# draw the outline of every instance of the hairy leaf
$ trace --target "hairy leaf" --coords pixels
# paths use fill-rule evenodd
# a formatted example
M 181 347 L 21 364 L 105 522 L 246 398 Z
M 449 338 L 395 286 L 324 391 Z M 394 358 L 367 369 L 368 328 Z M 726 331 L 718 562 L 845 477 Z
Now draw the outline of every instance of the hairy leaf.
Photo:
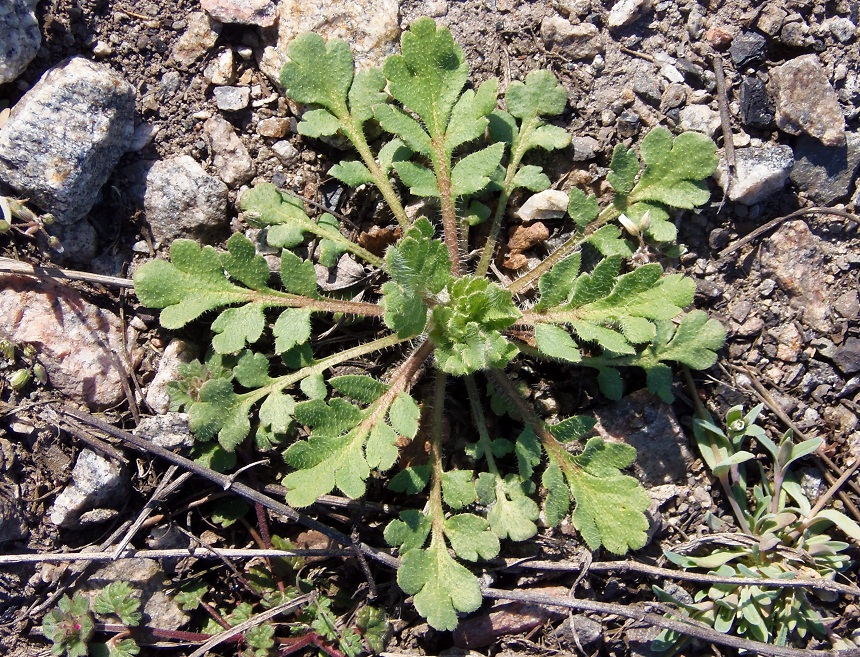
M 300 103 L 317 105 L 331 111 L 336 117 L 346 113 L 347 96 L 353 81 L 354 59 L 348 44 L 341 40 L 332 40 L 327 43 L 318 35 L 310 33 L 304 33 L 292 40 L 288 52 L 290 61 L 285 64 L 281 72 L 281 83 L 287 96 Z
M 403 554 L 400 568 L 397 575 L 398 584 L 408 594 L 414 595 L 414 603 L 416 608 L 432 627 L 439 630 L 450 630 L 457 626 L 457 612 L 472 612 L 480 606 L 482 599 L 481 591 L 477 578 L 449 555 L 443 540 L 433 540 L 428 550 L 414 549 Z
M 444 527 L 444 532 L 457 556 L 468 561 L 476 561 L 480 559 L 491 559 L 498 555 L 500 547 L 499 537 L 490 530 L 488 520 L 473 514 L 459 514 L 446 519 Z
M 715 143 L 703 134 L 692 132 L 683 133 L 674 139 L 666 128 L 655 128 L 642 140 L 640 152 L 646 167 L 636 185 L 630 192 L 630 201 L 656 201 L 675 208 L 690 209 L 703 204 L 709 199 L 710 193 L 704 181 L 713 174 L 718 162 Z

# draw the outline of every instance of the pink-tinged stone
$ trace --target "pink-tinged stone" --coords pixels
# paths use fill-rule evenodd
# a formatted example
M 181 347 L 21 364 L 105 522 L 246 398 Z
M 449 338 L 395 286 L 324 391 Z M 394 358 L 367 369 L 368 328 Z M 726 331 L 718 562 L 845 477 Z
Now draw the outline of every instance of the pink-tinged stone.
M 826 146 L 841 146 L 845 144 L 845 122 L 837 94 L 829 81 L 827 73 L 818 57 L 812 53 L 795 58 L 771 69 L 769 86 L 776 108 L 776 124 L 779 129 L 793 135 L 805 133 L 820 140 Z
M 93 408 L 103 408 L 116 404 L 124 397 L 123 380 L 125 373 L 121 324 L 117 316 L 88 302 L 73 289 L 31 277 L 0 273 L 0 334 L 18 344 L 28 343 L 35 346 L 38 360 L 46 369 L 51 387 L 73 400 L 82 402 Z
M 275 24 L 278 14 L 276 3 L 269 0 L 201 0 L 201 8 L 214 19 L 224 23 L 234 23 L 264 27 L 270 27 Z

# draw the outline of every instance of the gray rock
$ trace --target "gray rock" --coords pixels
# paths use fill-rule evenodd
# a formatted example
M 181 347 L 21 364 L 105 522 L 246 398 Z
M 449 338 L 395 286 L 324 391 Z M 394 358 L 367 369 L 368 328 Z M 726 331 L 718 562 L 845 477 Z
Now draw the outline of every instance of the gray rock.
M 145 625 L 168 630 L 176 630 L 189 621 L 188 617 L 166 592 L 167 584 L 165 576 L 156 561 L 148 559 L 135 558 L 131 559 L 118 559 L 94 571 L 86 580 L 88 592 L 92 599 L 111 582 L 128 582 L 140 595 Z
M 747 65 L 764 61 L 766 53 L 767 42 L 765 37 L 755 32 L 744 32 L 733 39 L 729 51 L 732 60 L 737 67 L 747 66 Z
M 173 59 L 183 67 L 188 67 L 208 52 L 215 44 L 222 28 L 220 23 L 201 12 L 190 12 L 186 18 L 186 29 L 175 45 L 172 52 Z
M 828 287 L 826 262 L 828 257 L 825 246 L 819 238 L 812 234 L 804 221 L 794 221 L 783 224 L 763 245 L 761 251 L 761 263 L 763 275 L 774 279 L 790 298 L 791 305 L 801 311 L 803 322 L 821 333 L 828 333 L 832 328 L 830 317 L 830 293 Z
M 554 632 L 555 635 L 587 650 L 593 651 L 601 645 L 604 632 L 602 624 L 590 618 L 584 614 L 577 614 L 569 616 Z
M 4 35 L 0 46 L 0 85 L 13 81 L 22 73 L 38 52 L 41 41 L 41 35 L 37 19 L 34 13 L 35 0 L 6 0 L 0 7 L 0 34 Z
M 599 30 L 593 23 L 582 23 L 574 25 L 559 16 L 554 15 L 544 18 L 541 22 L 541 36 L 547 48 L 558 52 L 575 60 L 592 59 L 603 51 L 603 45 Z
M 607 17 L 607 26 L 611 29 L 617 29 L 625 26 L 631 23 L 638 18 L 644 12 L 651 8 L 651 0 L 618 0 L 613 6 Z
M 742 80 L 739 93 L 739 100 L 742 124 L 754 128 L 769 128 L 773 123 L 775 115 L 773 105 L 767 93 L 767 88 L 764 82 L 757 77 L 745 76 Z
M 855 36 L 856 26 L 850 19 L 843 17 L 834 17 L 825 22 L 826 26 L 837 40 L 841 43 L 847 43 Z
M 790 147 L 766 145 L 761 147 L 752 147 L 735 150 L 736 175 L 732 178 L 728 193 L 729 200 L 747 205 L 757 203 L 783 189 L 788 179 L 793 163 L 793 153 Z M 724 189 L 728 183 L 727 167 L 723 161 L 714 174 L 718 184 Z
M 596 433 L 606 441 L 627 443 L 637 449 L 637 457 L 634 468 L 637 475 L 646 487 L 677 483 L 686 483 L 688 470 L 694 459 L 689 449 L 688 442 L 670 405 L 664 403 L 645 389 L 634 393 L 615 403 L 597 412 Z
M 844 145 L 838 146 L 826 146 L 817 139 L 804 135 L 799 138 L 794 148 L 795 163 L 791 172 L 791 180 L 815 203 L 821 205 L 829 205 L 849 195 L 860 164 L 860 134 L 848 131 Z
M 772 37 L 776 36 L 779 32 L 788 13 L 776 3 L 768 3 L 762 10 L 757 20 L 756 27 L 764 33 Z
M 186 413 L 168 412 L 162 415 L 142 417 L 139 424 L 132 432 L 135 436 L 145 439 L 168 450 L 172 450 L 180 448 L 191 448 L 194 444 L 194 439 L 191 434 Z
M 227 224 L 226 204 L 227 200 L 227 187 L 218 179 L 208 174 L 194 159 L 187 155 L 183 155 L 155 163 L 148 172 L 144 200 L 145 213 L 155 239 L 163 245 L 181 236 L 203 239 L 225 228 Z
M 712 138 L 720 128 L 721 122 L 719 113 L 706 105 L 693 104 L 681 108 L 679 115 L 681 128 L 686 131 L 693 131 L 703 133 Z
M 128 489 L 128 476 L 123 467 L 88 449 L 84 449 L 80 454 L 72 470 L 70 484 L 59 494 L 51 508 L 50 521 L 61 528 L 72 528 L 76 526 L 81 515 L 86 512 L 103 505 L 114 508 L 122 505 Z
M 798 57 L 771 69 L 769 89 L 776 108 L 776 124 L 779 129 L 794 135 L 805 133 L 820 140 L 827 146 L 839 146 L 845 143 L 845 123 L 836 92 L 830 84 L 825 70 L 817 56 L 811 54 Z
M 271 27 L 276 22 L 278 14 L 276 4 L 270 0 L 201 0 L 201 8 L 213 18 L 223 23 L 235 23 L 247 25 L 255 25 L 261 27 Z
M 60 241 L 61 246 L 59 250 L 51 249 L 46 239 L 40 234 L 38 238 L 40 246 L 45 252 L 50 254 L 53 261 L 60 263 L 70 263 L 82 265 L 89 264 L 96 255 L 98 244 L 98 235 L 95 229 L 85 217 L 75 223 L 66 225 L 56 223 L 46 227 L 46 232 L 51 236 L 57 237 Z
M 280 160 L 285 164 L 289 164 L 295 161 L 299 154 L 298 150 L 287 140 L 282 140 L 272 144 L 271 149 Z
M 593 159 L 600 150 L 600 145 L 599 141 L 592 137 L 588 136 L 576 136 L 571 139 L 571 148 L 573 152 L 572 160 L 580 162 Z
M 123 364 L 122 356 L 124 352 L 121 323 L 115 315 L 88 302 L 72 288 L 32 277 L 3 274 L 0 278 L 0 317 L 4 318 L 2 327 L 6 337 L 16 343 L 29 343 L 37 345 L 37 358 L 46 370 L 51 387 L 74 401 L 82 402 L 93 408 L 104 408 L 114 405 L 125 397 L 122 382 L 128 367 Z
M 662 95 L 660 101 L 660 111 L 664 113 L 676 108 L 683 106 L 687 98 L 687 89 L 684 84 L 672 83 L 667 86 Z
M 179 377 L 179 370 L 181 365 L 186 364 L 197 355 L 197 351 L 193 344 L 174 337 L 164 351 L 159 362 L 158 369 L 154 378 L 147 388 L 145 396 L 146 402 L 155 413 L 164 414 L 169 410 L 170 402 L 167 387 L 169 382 L 175 380 Z
M 230 187 L 236 187 L 250 180 L 255 175 L 255 168 L 252 160 L 247 150 L 235 132 L 232 125 L 224 119 L 216 116 L 209 119 L 204 123 L 204 133 L 208 139 L 213 157 L 213 164 L 222 180 Z
M 76 222 L 90 210 L 119 159 L 129 146 L 134 132 L 134 89 L 109 67 L 80 58 L 72 58 L 49 70 L 16 104 L 0 134 L 0 179 L 42 209 L 53 214 L 59 223 L 70 224 Z
M 836 351 L 833 357 L 833 362 L 843 374 L 850 375 L 860 372 L 860 339 L 853 337 L 849 337 Z
M 634 75 L 632 83 L 633 91 L 641 98 L 650 104 L 655 106 L 659 104 L 661 100 L 661 95 L 660 82 L 653 74 L 640 71 Z
M 851 321 L 855 321 L 860 318 L 860 296 L 856 290 L 850 290 L 840 295 L 833 303 L 833 309 L 837 311 L 842 317 Z
M 808 25 L 800 21 L 793 21 L 783 25 L 780 33 L 779 40 L 787 46 L 795 48 L 801 48 L 805 46 L 807 42 L 806 34 L 808 33 Z
M 0 474 L 0 545 L 26 538 L 28 531 L 20 498 L 20 491 L 18 486 L 8 479 L 5 474 Z
M 250 89 L 247 87 L 223 86 L 213 88 L 213 94 L 217 107 L 223 111 L 238 111 L 247 107 L 250 101 Z
M 312 31 L 321 35 L 325 40 L 342 39 L 348 42 L 354 54 L 359 67 L 381 66 L 385 58 L 396 51 L 400 34 L 399 19 L 400 0 L 280 0 L 277 27 L 265 31 L 263 42 L 267 45 L 259 62 L 260 68 L 275 84 L 279 85 L 280 70 L 285 62 L 289 45 L 295 37 L 304 32 Z

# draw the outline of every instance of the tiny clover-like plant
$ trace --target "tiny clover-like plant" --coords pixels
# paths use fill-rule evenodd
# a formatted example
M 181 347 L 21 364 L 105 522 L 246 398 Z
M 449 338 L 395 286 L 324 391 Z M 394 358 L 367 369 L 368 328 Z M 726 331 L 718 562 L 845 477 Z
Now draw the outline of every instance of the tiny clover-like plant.
M 91 643 L 96 626 L 93 613 L 103 620 L 118 618 L 127 629 L 139 625 L 142 617 L 139 611 L 140 600 L 132 586 L 126 582 L 113 582 L 97 593 L 92 601 L 92 612 L 90 608 L 90 597 L 77 591 L 72 597 L 65 596 L 60 600 L 57 607 L 46 614 L 42 624 L 43 633 L 52 643 L 52 654 L 73 657 L 82 657 L 89 655 L 112 657 L 130 657 L 139 653 L 139 647 L 132 637 L 116 635 L 104 643 Z
M 516 358 L 577 372 L 595 371 L 602 391 L 613 400 L 624 393 L 620 367 L 642 367 L 650 390 L 670 401 L 673 362 L 700 369 L 711 366 L 724 339 L 724 328 L 701 311 L 691 310 L 695 282 L 649 261 L 676 239 L 670 212 L 698 207 L 709 199 L 705 182 L 717 166 L 714 143 L 703 135 L 655 129 L 643 139 L 639 153 L 620 147 L 613 153 L 608 180 L 617 193 L 602 210 L 597 198 L 572 189 L 562 246 L 511 282 L 492 273 L 511 195 L 546 190 L 552 183 L 539 165 L 541 155 L 569 145 L 567 130 L 548 122 L 564 113 L 568 94 L 549 71 L 533 71 L 500 94 L 496 78 L 470 88 L 465 56 L 448 31 L 425 17 L 403 34 L 401 53 L 388 58 L 382 68 L 356 71 L 348 45 L 307 33 L 292 41 L 281 77 L 286 96 L 305 107 L 297 130 L 306 137 L 338 137 L 351 143 L 358 157 L 334 164 L 329 173 L 347 185 L 376 188 L 387 204 L 402 233 L 380 258 L 346 237 L 331 214 L 311 219 L 299 199 L 264 182 L 240 198 L 243 216 L 282 257 L 275 273 L 243 234 L 231 236 L 224 252 L 183 239 L 173 243 L 169 259 L 144 264 L 135 273 L 135 288 L 142 304 L 161 309 L 162 326 L 174 330 L 202 317 L 211 322 L 212 347 L 204 362 L 189 364 L 173 388 L 175 406 L 187 408 L 200 459 L 217 468 L 233 468 L 236 448 L 252 436 L 257 450 L 281 451 L 289 471 L 282 478 L 288 504 L 304 508 L 335 489 L 352 498 L 366 495 L 369 479 L 391 474 L 388 487 L 412 500 L 384 532 L 401 557 L 397 581 L 434 628 L 453 629 L 460 613 L 476 610 L 483 597 L 471 565 L 498 555 L 502 540 L 523 541 L 535 535 L 541 522 L 554 526 L 569 513 L 587 546 L 622 554 L 646 544 L 648 495 L 625 470 L 636 457 L 633 448 L 589 436 L 595 422 L 583 414 L 549 423 L 529 403 L 527 381 L 515 378 Z M 368 270 L 367 287 L 347 296 L 322 292 L 316 281 L 320 267 L 339 267 L 348 258 Z M 445 402 L 455 388 L 469 400 L 473 437 L 447 441 Z M 400 192 L 427 198 L 435 210 L 411 220 L 404 209 Z M 358 374 L 354 366 L 384 351 L 389 371 Z M 500 428 L 486 410 L 514 417 L 518 429 Z M 612 222 L 622 217 L 642 228 L 630 239 Z M 409 464 L 397 466 L 404 449 L 409 449 Z
M 655 585 L 654 590 L 660 600 L 676 605 L 680 613 L 711 626 L 718 631 L 781 646 L 812 638 L 830 641 L 834 648 L 856 648 L 851 639 L 840 637 L 832 628 L 833 621 L 821 613 L 815 600 L 833 602 L 837 594 L 826 590 L 733 584 L 730 578 L 775 579 L 833 579 L 852 565 L 847 543 L 831 537 L 825 530 L 834 526 L 856 541 L 860 541 L 860 526 L 841 512 L 823 507 L 822 503 L 811 504 L 798 480 L 790 470 L 791 465 L 814 452 L 823 442 L 818 437 L 795 444 L 791 430 L 785 433 L 778 445 L 755 422 L 763 406 L 758 406 L 745 414 L 739 405 L 727 411 L 725 431 L 715 424 L 703 408 L 694 423 L 694 435 L 704 461 L 724 486 L 741 531 L 734 534 L 721 533 L 699 542 L 694 554 L 684 550 L 665 553 L 669 560 L 682 568 L 703 570 L 729 580 L 697 591 L 691 596 L 681 589 L 669 591 Z M 759 482 L 751 487 L 746 465 L 755 458 L 753 453 L 742 448 L 749 439 L 754 439 L 772 457 L 772 471 L 769 475 L 758 461 Z M 656 652 L 675 653 L 689 639 L 670 630 L 664 630 L 651 645 Z

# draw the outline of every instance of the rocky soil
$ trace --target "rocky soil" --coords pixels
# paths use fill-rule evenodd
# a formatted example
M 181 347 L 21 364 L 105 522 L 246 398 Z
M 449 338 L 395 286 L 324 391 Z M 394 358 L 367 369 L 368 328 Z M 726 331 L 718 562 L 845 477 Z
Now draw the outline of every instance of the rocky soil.
M 346 190 L 325 174 L 342 152 L 296 134 L 298 108 L 279 95 L 277 76 L 289 40 L 307 29 L 348 40 L 365 65 L 395 51 L 401 29 L 425 14 L 450 28 L 466 53 L 476 82 L 496 75 L 505 83 L 538 68 L 550 68 L 568 91 L 569 109 L 557 122 L 573 136 L 571 147 L 547 161 L 546 169 L 561 191 L 577 186 L 602 194 L 611 150 L 617 142 L 635 146 L 653 125 L 704 132 L 718 141 L 722 158 L 709 208 L 678 218 L 680 239 L 688 247 L 676 266 L 698 280 L 697 304 L 722 321 L 730 334 L 719 364 L 700 379 L 702 399 L 719 414 L 735 404 L 767 403 L 767 421 L 775 435 L 791 425 L 802 436 L 824 438 L 825 447 L 804 469 L 811 490 L 823 489 L 860 455 L 860 248 L 855 211 L 860 201 L 857 174 L 860 163 L 860 3 L 853 0 L 710 0 L 539 0 L 305 0 L 0 0 L 0 195 L 27 200 L 32 211 L 55 218 L 44 230 L 20 220 L 0 240 L 2 256 L 123 279 L 180 236 L 218 245 L 234 230 L 247 229 L 235 203 L 244 188 L 265 180 L 346 215 L 363 228 L 378 222 L 376 198 Z M 155 435 L 171 449 L 188 440 L 179 420 L 168 414 L 165 384 L 195 348 L 158 329 L 156 316 L 137 306 L 127 287 L 0 272 L 0 336 L 18 346 L 0 358 L 0 554 L 73 551 L 104 544 L 139 514 L 167 465 L 127 454 L 120 460 L 92 450 L 57 425 L 40 401 L 55 400 L 97 413 L 113 424 Z M 625 434 L 644 455 L 638 474 L 652 492 L 658 524 L 648 558 L 660 556 L 658 541 L 668 545 L 700 532 L 707 512 L 727 515 L 688 439 L 691 407 L 680 401 L 673 408 L 636 395 L 597 410 L 601 431 Z M 45 564 L 0 567 L 0 652 L 17 656 L 41 654 L 46 644 L 30 634 L 52 599 L 82 568 Z M 536 623 L 510 623 L 490 638 L 496 651 L 577 651 L 561 616 L 531 610 Z M 580 637 L 588 654 L 647 653 L 648 631 L 596 616 L 580 620 Z M 396 588 L 389 598 L 397 617 L 391 650 L 435 654 L 452 646 L 451 636 L 434 633 L 397 600 Z M 158 591 L 169 573 L 148 561 L 87 570 L 86 581 L 137 580 Z M 590 575 L 577 595 L 622 600 L 649 593 L 651 582 Z M 146 609 L 156 624 L 179 629 L 190 619 L 166 595 Z M 547 221 L 547 232 L 508 249 L 525 260 L 560 233 L 561 221 Z M 190 545 L 181 531 L 159 543 L 167 522 L 140 534 L 134 545 Z M 860 497 L 856 475 L 836 504 L 849 515 L 857 513 Z M 565 392 L 548 384 L 536 394 L 536 403 L 565 407 Z M 574 554 L 575 536 L 545 536 L 545 549 Z M 572 578 L 533 575 L 506 583 L 512 588 L 540 580 L 570 587 Z M 810 207 L 744 243 L 736 242 L 768 222 Z M 189 510 L 175 521 L 199 537 L 201 520 Z M 13 376 L 24 368 L 35 375 L 21 387 Z M 186 484 L 177 506 L 193 498 L 194 484 Z M 858 611 L 842 608 L 849 626 Z M 857 584 L 856 564 L 846 579 Z

